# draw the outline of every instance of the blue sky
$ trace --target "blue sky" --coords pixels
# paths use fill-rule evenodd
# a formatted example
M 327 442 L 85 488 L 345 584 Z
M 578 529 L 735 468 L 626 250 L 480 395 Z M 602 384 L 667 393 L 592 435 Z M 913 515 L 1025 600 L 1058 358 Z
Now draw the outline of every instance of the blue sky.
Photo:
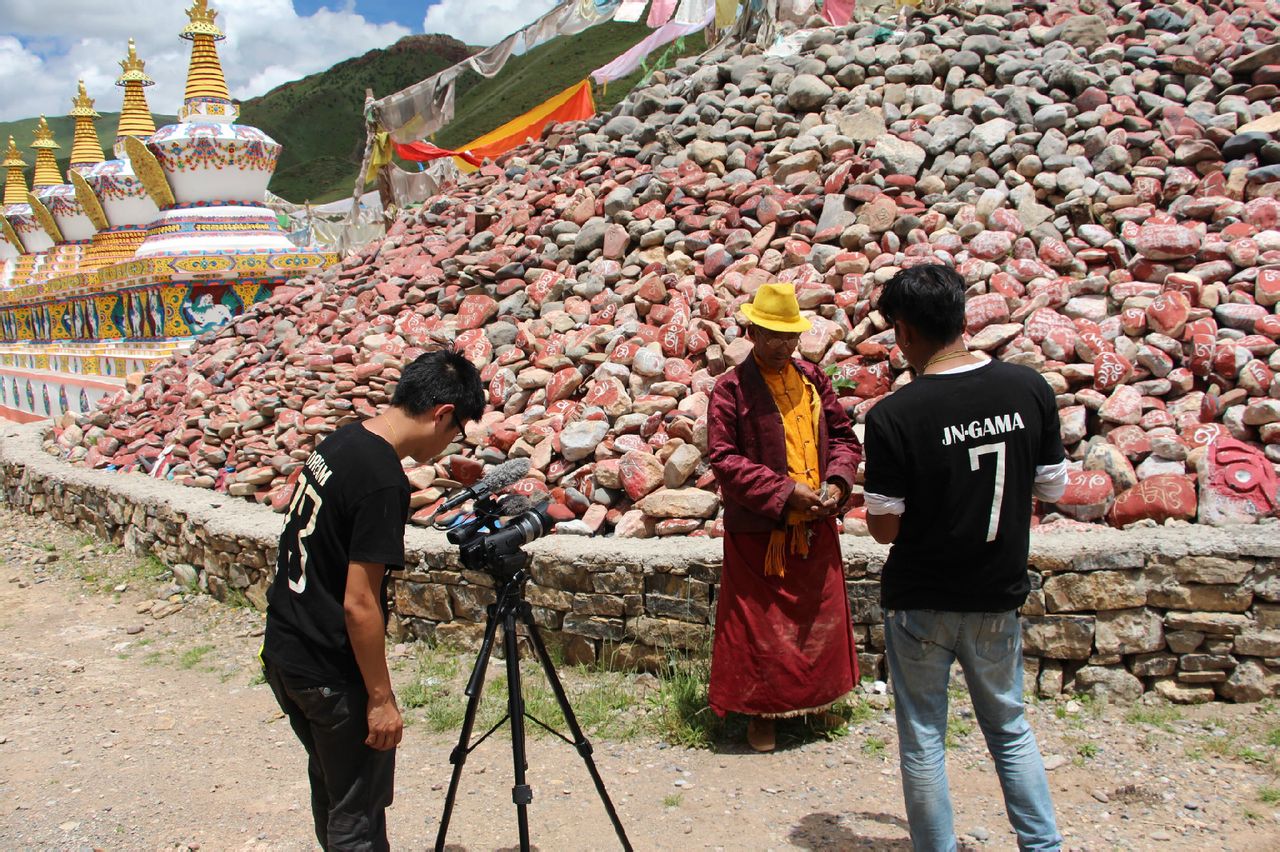
M 100 111 L 118 111 L 121 91 L 113 85 L 130 38 L 136 39 L 139 53 L 157 84 L 146 92 L 153 112 L 173 115 L 180 106 L 190 46 L 177 35 L 187 21 L 185 13 L 189 0 L 0 0 L 0 121 L 66 113 L 81 78 Z M 228 37 L 218 46 L 231 94 L 242 99 L 259 95 L 276 86 L 325 69 L 342 60 L 388 45 L 409 34 L 440 31 L 475 45 L 490 45 L 556 6 L 555 0 L 256 0 L 210 0 Z
M 354 4 L 355 11 L 367 20 L 376 23 L 397 23 L 409 28 L 421 28 L 426 7 L 437 4 L 420 0 L 357 0 Z M 294 6 L 300 15 L 309 15 L 321 8 L 342 9 L 344 4 L 321 0 L 295 0 Z

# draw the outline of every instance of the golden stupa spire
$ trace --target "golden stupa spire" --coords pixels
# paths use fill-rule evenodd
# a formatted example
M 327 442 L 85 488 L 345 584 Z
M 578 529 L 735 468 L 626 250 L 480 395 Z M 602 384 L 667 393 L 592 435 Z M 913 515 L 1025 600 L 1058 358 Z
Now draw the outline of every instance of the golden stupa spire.
M 105 160 L 94 121 L 99 115 L 94 108 L 94 100 L 89 97 L 83 80 L 79 80 L 78 95 L 72 99 L 73 108 L 69 114 L 75 121 L 74 140 L 70 160 L 70 169 L 74 170 L 100 163 Z
M 208 0 L 195 0 L 187 12 L 190 22 L 181 32 L 180 36 L 193 42 L 191 57 L 184 98 L 184 105 L 179 119 L 185 119 L 188 115 L 212 113 L 230 115 L 231 100 L 216 48 L 216 41 L 226 38 L 215 22 L 217 13 L 208 7 Z M 207 108 L 206 104 L 216 107 L 212 110 Z M 215 109 L 221 105 L 225 105 L 223 110 Z
M 145 73 L 145 62 L 138 57 L 134 40 L 130 38 L 129 43 L 129 53 L 127 58 L 119 62 L 122 72 L 115 85 L 125 88 L 124 100 L 117 131 L 117 141 L 129 136 L 140 137 L 149 137 L 157 131 L 147 102 L 144 87 L 154 85 L 154 80 Z
M 42 115 L 39 121 L 32 144 L 28 146 L 37 151 L 33 183 L 33 190 L 59 185 L 63 182 L 57 166 L 55 153 L 60 147 L 54 139 L 53 132 L 49 127 L 46 118 Z
M 24 173 L 25 163 L 17 146 L 14 137 L 10 136 L 7 150 L 2 165 L 7 172 L 4 189 L 3 205 L 26 204 L 28 190 Z

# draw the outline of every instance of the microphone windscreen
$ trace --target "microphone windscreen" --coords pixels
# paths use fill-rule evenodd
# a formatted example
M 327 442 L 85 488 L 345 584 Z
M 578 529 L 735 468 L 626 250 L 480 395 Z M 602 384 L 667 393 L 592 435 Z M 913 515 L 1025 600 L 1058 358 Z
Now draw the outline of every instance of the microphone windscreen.
M 499 465 L 485 475 L 481 483 L 490 493 L 496 493 L 514 484 L 524 477 L 530 470 L 531 464 L 529 458 L 511 459 Z
M 501 512 L 503 516 L 513 516 L 522 514 L 541 505 L 541 501 L 533 501 L 526 497 L 518 495 L 508 495 L 501 501 Z

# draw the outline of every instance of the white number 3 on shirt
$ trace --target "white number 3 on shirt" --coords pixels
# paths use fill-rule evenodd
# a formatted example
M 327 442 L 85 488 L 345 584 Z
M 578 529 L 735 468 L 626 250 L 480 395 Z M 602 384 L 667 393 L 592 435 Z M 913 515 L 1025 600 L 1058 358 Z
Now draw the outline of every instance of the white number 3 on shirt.
M 300 594 L 305 590 L 307 582 L 306 569 L 308 553 L 305 541 L 313 532 L 317 522 L 321 502 L 321 498 L 309 481 L 304 477 L 300 481 L 290 505 L 289 510 L 291 521 L 300 525 L 296 540 L 298 576 L 294 579 L 292 568 L 295 561 L 290 553 L 285 563 L 290 573 L 289 586 L 292 591 Z M 305 500 L 307 505 L 303 506 Z

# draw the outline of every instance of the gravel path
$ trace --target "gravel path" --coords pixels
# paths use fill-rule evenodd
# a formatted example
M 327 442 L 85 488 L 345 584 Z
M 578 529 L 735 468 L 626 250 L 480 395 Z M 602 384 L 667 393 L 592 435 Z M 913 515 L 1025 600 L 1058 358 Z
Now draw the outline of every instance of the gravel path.
M 256 612 L 181 592 L 167 571 L 61 527 L 0 508 L 5 541 L 0 547 L 0 838 L 0 848 L 213 849 L 313 849 L 302 751 L 254 669 L 263 618 Z M 1280 713 L 1271 705 L 1119 708 L 1066 701 L 1034 705 L 1034 721 L 1050 765 L 1059 818 L 1071 849 L 1274 848 L 1280 843 Z M 725 743 L 716 751 L 672 748 L 647 733 L 621 743 L 594 736 L 597 760 L 636 849 L 908 849 L 896 768 L 896 738 L 886 698 L 877 697 L 868 718 L 834 741 L 813 740 L 761 757 Z M 575 751 L 546 736 L 530 742 L 531 833 L 541 849 L 613 849 L 613 834 Z M 419 849 L 431 845 L 447 781 L 451 733 L 434 733 L 415 709 L 399 758 L 397 800 L 389 816 L 393 843 Z M 1013 849 L 995 774 L 960 693 L 950 762 L 958 825 L 969 848 Z M 450 837 L 459 849 L 490 849 L 515 845 L 509 753 L 502 732 L 471 756 Z M 402 647 L 395 677 L 399 685 L 412 677 L 412 654 Z

